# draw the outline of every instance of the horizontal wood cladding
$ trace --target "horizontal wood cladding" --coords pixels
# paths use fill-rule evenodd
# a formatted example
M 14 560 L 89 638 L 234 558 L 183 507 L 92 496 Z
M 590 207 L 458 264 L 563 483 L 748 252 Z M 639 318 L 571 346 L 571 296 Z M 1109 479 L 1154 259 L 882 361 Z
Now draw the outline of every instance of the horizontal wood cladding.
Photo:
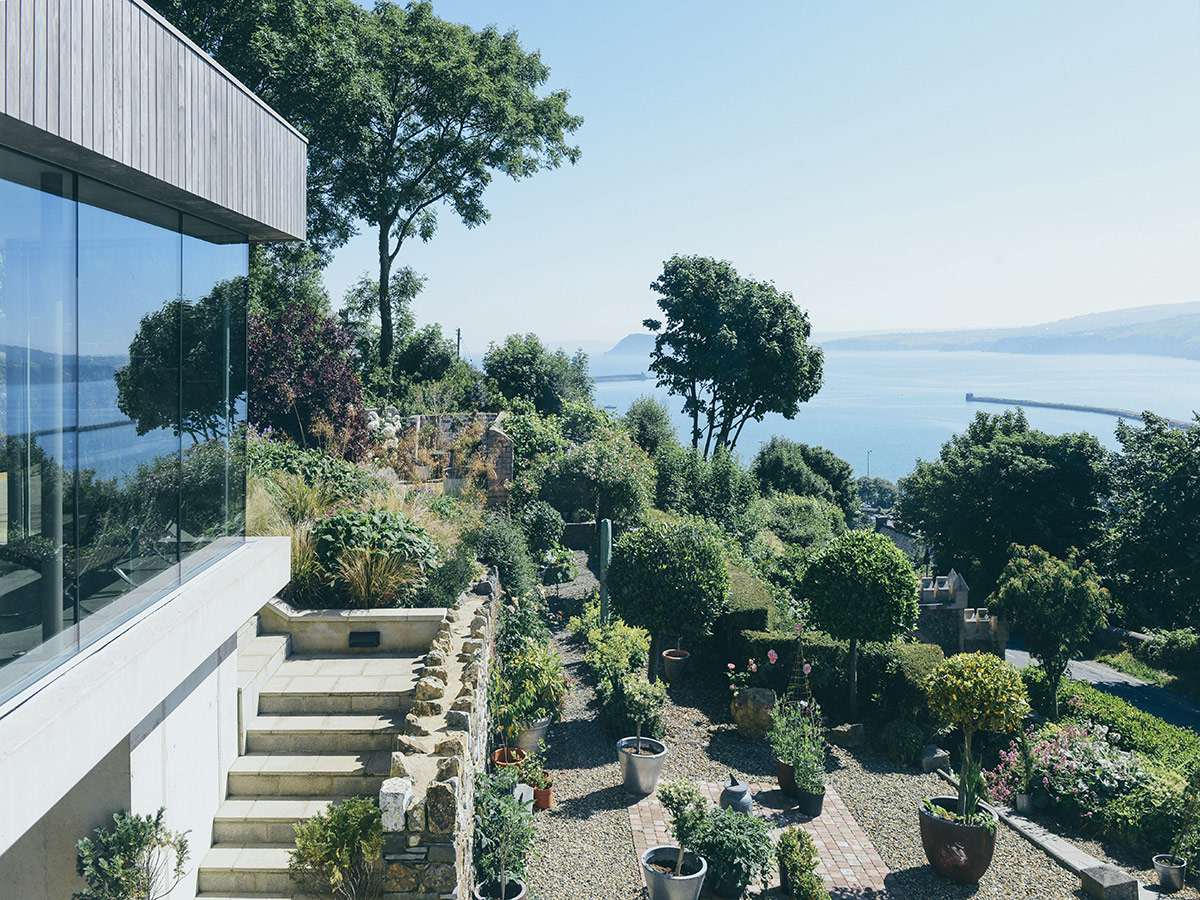
M 295 129 L 140 0 L 0 0 L 0 144 L 37 156 L 246 233 L 254 240 L 281 240 L 305 237 L 306 141 Z

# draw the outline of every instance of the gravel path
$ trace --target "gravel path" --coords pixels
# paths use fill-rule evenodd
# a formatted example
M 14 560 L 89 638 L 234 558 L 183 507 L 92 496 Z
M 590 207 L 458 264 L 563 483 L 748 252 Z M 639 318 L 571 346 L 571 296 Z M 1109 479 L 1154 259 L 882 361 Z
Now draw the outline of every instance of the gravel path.
M 563 718 L 549 729 L 547 764 L 555 784 L 551 810 L 537 812 L 535 847 L 527 878 L 530 900 L 632 900 L 643 896 L 641 877 L 632 854 L 633 840 L 614 745 L 600 719 L 600 711 L 590 684 L 585 679 L 582 650 L 569 642 L 565 626 L 568 616 L 577 614 L 584 599 L 596 585 L 595 575 L 587 568 L 587 554 L 576 553 L 580 577 L 560 587 L 561 598 L 548 597 L 552 614 L 561 613 L 554 625 L 553 642 L 563 656 L 569 674 L 577 683 L 565 703 Z
M 869 750 L 846 751 L 833 747 L 831 754 L 834 769 L 828 778 L 868 836 L 910 900 L 1015 900 L 1022 897 L 1043 900 L 1073 900 L 1088 897 L 1080 888 L 1078 878 L 1002 824 L 998 827 L 996 852 L 990 868 L 978 886 L 957 885 L 944 880 L 931 870 L 922 849 L 916 807 L 925 796 L 946 795 L 952 788 L 934 774 L 925 775 L 899 766 Z

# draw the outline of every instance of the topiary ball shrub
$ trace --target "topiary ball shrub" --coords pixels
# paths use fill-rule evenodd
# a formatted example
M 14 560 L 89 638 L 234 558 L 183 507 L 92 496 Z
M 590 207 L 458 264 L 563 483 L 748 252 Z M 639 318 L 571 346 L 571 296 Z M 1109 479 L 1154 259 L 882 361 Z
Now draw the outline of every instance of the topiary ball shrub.
M 695 521 L 651 523 L 629 531 L 616 543 L 608 573 L 609 587 L 614 609 L 627 623 L 647 629 L 652 637 L 647 670 L 650 681 L 656 680 L 658 659 L 662 639 L 666 637 L 694 638 L 708 633 L 714 620 L 724 610 L 729 587 L 729 575 L 721 543 L 708 527 Z
M 910 766 L 916 764 L 925 745 L 925 731 L 914 723 L 904 720 L 894 720 L 885 725 L 881 733 L 881 741 L 886 755 L 891 759 L 901 764 Z
M 563 517 L 546 501 L 535 500 L 524 506 L 516 518 L 526 538 L 529 551 L 535 559 L 540 560 L 561 541 L 565 526 Z

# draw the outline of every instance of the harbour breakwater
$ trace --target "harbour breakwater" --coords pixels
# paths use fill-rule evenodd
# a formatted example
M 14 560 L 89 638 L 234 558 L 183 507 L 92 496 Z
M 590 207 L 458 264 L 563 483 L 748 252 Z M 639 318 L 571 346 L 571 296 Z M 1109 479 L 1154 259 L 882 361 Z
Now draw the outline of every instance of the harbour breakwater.
M 1142 413 L 1126 409 L 1100 407 L 1077 404 L 1024 400 L 983 396 L 968 392 L 964 395 L 967 402 L 999 404 L 1007 406 L 1034 407 L 1092 413 L 1121 418 L 1143 421 Z M 1177 419 L 1166 419 L 1172 429 L 1184 430 L 1195 427 L 1195 423 Z

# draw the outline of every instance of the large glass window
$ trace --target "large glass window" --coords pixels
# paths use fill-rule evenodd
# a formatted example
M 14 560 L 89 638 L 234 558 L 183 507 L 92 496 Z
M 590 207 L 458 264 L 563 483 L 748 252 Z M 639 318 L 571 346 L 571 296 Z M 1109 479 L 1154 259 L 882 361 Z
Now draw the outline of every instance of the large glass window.
M 244 535 L 245 332 L 247 247 L 243 236 L 63 170 L 0 149 L 0 440 L 0 701 L 179 583 Z

